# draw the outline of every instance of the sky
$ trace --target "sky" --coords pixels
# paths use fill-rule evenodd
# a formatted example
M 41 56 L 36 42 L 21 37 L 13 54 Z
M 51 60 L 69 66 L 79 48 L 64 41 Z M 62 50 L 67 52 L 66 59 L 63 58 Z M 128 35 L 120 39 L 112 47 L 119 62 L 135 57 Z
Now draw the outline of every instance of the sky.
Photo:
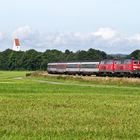
M 35 49 L 39 51 L 44 51 L 47 49 L 57 49 L 63 51 L 67 49 L 74 51 L 81 50 L 87 50 L 90 48 L 98 49 L 104 51 L 108 53 L 119 53 L 126 54 L 140 48 L 140 20 L 139 16 L 140 10 L 140 0 L 9 0 L 0 0 L 0 52 L 8 48 L 12 48 L 13 43 L 12 42 L 14 38 L 19 38 L 21 41 L 21 46 L 22 50 Z

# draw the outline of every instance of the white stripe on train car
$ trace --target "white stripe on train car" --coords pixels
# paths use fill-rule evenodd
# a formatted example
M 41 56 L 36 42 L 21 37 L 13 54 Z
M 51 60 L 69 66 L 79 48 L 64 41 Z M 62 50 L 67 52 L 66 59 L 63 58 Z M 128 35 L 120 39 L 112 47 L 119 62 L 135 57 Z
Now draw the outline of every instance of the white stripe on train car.
M 69 72 L 79 72 L 81 70 L 78 68 L 66 68 L 66 71 Z
M 133 66 L 133 68 L 140 68 L 140 66 Z
M 81 67 L 80 72 L 98 72 L 100 70 L 97 68 L 82 68 Z

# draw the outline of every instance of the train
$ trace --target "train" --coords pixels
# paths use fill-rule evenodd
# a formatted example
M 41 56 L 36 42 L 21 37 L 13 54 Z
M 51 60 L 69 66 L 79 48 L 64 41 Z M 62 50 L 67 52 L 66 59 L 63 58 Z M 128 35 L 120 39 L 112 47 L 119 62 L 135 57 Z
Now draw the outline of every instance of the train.
M 90 75 L 103 76 L 108 76 L 113 77 L 111 76 L 120 77 L 140 77 L 140 60 L 136 60 L 133 58 L 131 59 L 115 59 L 105 60 L 89 62 L 72 62 L 54 63 L 48 63 L 48 65 L 47 69 L 48 73 L 53 74 L 63 74 L 76 75 L 81 75 L 86 76 L 84 75 L 92 76 Z

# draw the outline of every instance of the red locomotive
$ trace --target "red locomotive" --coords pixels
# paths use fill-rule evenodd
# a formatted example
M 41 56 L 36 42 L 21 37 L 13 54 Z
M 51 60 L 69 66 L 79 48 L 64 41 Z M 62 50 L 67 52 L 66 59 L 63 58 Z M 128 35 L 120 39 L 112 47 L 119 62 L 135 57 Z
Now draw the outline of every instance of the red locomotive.
M 135 77 L 140 77 L 140 60 L 129 59 L 125 59 L 123 60 L 103 60 L 99 62 L 100 61 L 92 62 L 75 62 L 69 63 L 71 62 L 65 63 L 49 63 L 48 66 L 48 73 L 57 74 L 55 73 L 62 74 L 71 74 L 88 75 L 105 76 L 118 76 Z
M 135 76 L 140 76 L 140 61 L 138 60 L 130 59 L 126 59 L 124 60 L 104 60 L 100 62 L 99 67 L 99 75 L 102 76 L 126 76 L 128 77 L 133 76 L 137 77 Z

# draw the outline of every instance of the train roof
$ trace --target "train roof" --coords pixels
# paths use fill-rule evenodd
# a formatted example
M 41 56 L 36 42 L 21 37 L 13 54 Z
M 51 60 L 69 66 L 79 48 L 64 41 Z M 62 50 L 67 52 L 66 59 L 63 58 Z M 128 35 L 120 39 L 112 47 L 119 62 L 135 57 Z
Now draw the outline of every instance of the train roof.
M 118 59 L 120 58 L 116 59 L 104 59 L 99 61 L 105 61 L 118 60 L 137 60 L 139 59 L 129 58 L 125 58 L 127 59 L 123 58 Z
M 60 62 L 56 63 L 48 63 L 48 65 L 52 65 L 65 64 L 99 64 L 99 61 L 95 62 L 65 62 L 61 63 L 63 62 L 58 63 Z

